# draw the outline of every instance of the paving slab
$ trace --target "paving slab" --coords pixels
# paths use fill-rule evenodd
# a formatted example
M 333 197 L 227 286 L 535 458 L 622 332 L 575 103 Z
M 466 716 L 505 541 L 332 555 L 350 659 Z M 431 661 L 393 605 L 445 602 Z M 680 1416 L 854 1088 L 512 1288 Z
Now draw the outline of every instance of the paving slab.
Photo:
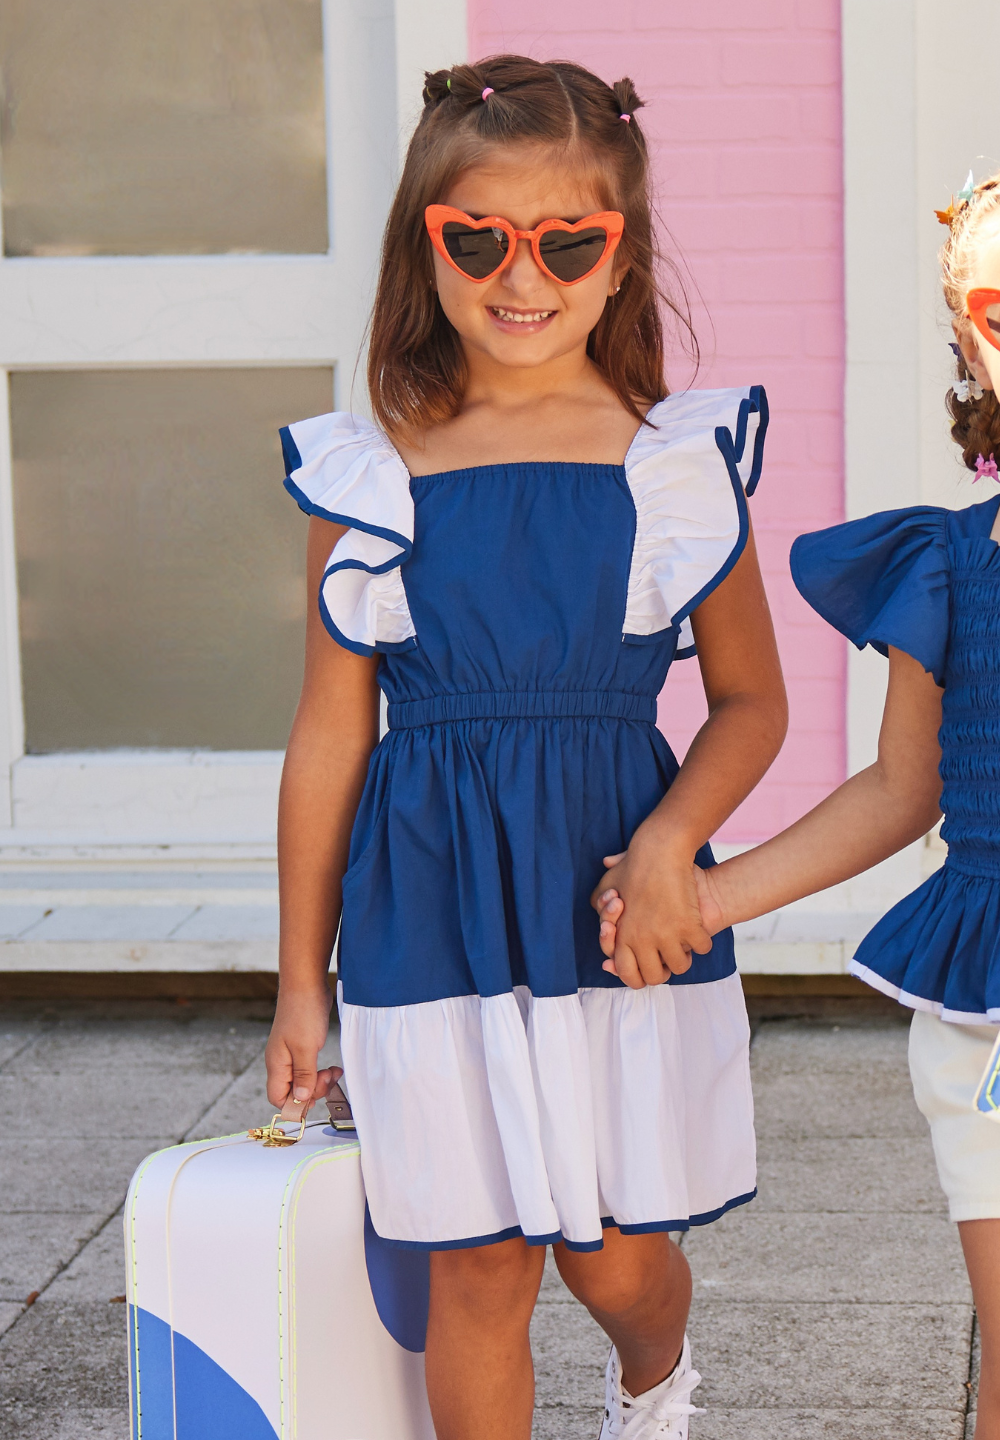
M 32 1291 L 41 1291 L 103 1225 L 106 1215 L 102 1212 L 69 1214 L 23 1213 L 5 1216 L 0 1236 L 0 1300 L 22 1302 Z
M 44 1297 L 46 1302 L 67 1301 L 75 1304 L 84 1301 L 110 1303 L 113 1297 L 122 1295 L 126 1287 L 123 1212 L 119 1209 L 83 1247 L 68 1266 L 60 1273 L 46 1291 Z
M 881 1068 L 888 1073 L 907 1072 L 909 1019 L 888 1022 L 881 1019 L 847 1024 L 793 1020 L 764 1023 L 756 1035 L 753 1052 L 754 1075 L 764 1080 L 777 1073 L 816 1073 L 849 1075 L 862 1068 L 868 1071 Z
M 955 1224 L 940 1215 L 837 1214 L 756 1212 L 751 1204 L 689 1234 L 684 1249 L 693 1271 L 695 1291 L 716 1300 L 757 1301 L 845 1300 L 873 1303 L 971 1304 L 971 1293 Z
M 792 1400 L 803 1409 L 942 1410 L 965 1415 L 972 1307 L 961 1305 L 930 1305 L 744 1302 L 706 1300 L 696 1292 L 689 1326 L 694 1362 L 705 1380 L 698 1403 L 727 1408 L 782 1408 Z
M 706 1415 L 693 1418 L 690 1429 L 691 1440 L 964 1440 L 965 1420 L 960 1413 L 942 1410 L 885 1410 L 878 1412 L 789 1408 L 757 1409 L 713 1408 Z M 567 1440 L 573 1432 L 566 1431 L 558 1440 Z
M 45 1031 L 48 1027 L 45 1021 L 37 1017 L 5 1015 L 0 1020 L 0 1068 L 6 1065 L 34 1043 Z
M 185 1071 L 130 1069 L 120 1075 L 110 1069 L 51 1075 L 39 1074 L 16 1076 L 0 1072 L 0 1113 L 20 1116 L 29 1115 L 53 1142 L 84 1137 L 100 1140 L 111 1128 L 119 1140 L 175 1134 L 178 1138 L 194 1125 L 232 1080 L 229 1075 L 201 1073 L 193 1066 Z
M 2 1440 L 126 1440 L 128 1429 L 127 1346 L 125 1305 L 97 1302 L 74 1304 L 41 1300 L 29 1309 L 3 1337 L 4 1401 Z
M 118 1076 L 125 1076 L 133 1069 L 181 1070 L 195 1068 L 202 1074 L 239 1074 L 254 1057 L 268 1037 L 265 1026 L 235 1020 L 228 1025 L 207 1026 L 196 1018 L 188 1019 L 181 1006 L 171 1018 L 141 1021 L 128 1026 L 115 1019 L 96 1018 L 75 1028 L 58 1024 L 42 1034 L 7 1067 L 4 1072 L 23 1074 L 42 1072 L 61 1074 L 112 1068 Z
M 834 1088 L 828 1075 L 805 1070 L 797 1072 L 790 1068 L 754 1076 L 755 1120 L 758 1135 L 762 1140 L 822 1138 L 828 1140 L 906 1136 L 926 1138 L 927 1124 L 914 1102 L 910 1080 L 905 1064 L 898 1072 L 877 1064 L 840 1075 Z
M 779 1213 L 790 1211 L 821 1212 L 947 1214 L 947 1203 L 940 1187 L 928 1133 L 918 1136 L 894 1136 L 874 1138 L 841 1138 L 832 1143 L 829 1139 L 802 1138 L 791 1140 L 768 1134 L 758 1138 L 758 1196 L 751 1209 Z
M 176 1141 L 176 1136 L 161 1137 L 121 1138 L 108 1132 L 115 1120 L 109 1115 L 101 1138 L 31 1136 L 22 1140 L 0 1137 L 0 1214 L 13 1211 L 44 1210 L 48 1212 L 110 1212 L 122 1203 L 129 1178 L 146 1154 Z
M 559 1276 L 550 1252 L 547 1258 L 542 1288 L 530 1328 L 536 1379 L 536 1411 L 532 1440 L 565 1440 L 578 1436 L 596 1440 L 601 1425 L 604 1391 L 603 1379 L 609 1351 L 608 1339 L 586 1310 L 571 1295 Z

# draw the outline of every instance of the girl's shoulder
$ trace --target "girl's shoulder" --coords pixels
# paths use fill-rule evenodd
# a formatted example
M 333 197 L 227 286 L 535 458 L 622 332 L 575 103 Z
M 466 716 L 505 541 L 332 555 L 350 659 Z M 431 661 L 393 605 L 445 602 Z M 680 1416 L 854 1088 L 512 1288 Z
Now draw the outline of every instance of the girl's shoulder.
M 891 645 L 911 655 L 943 685 L 949 623 L 952 559 L 956 542 L 987 539 L 1000 503 L 995 499 L 957 512 L 940 506 L 921 505 L 880 512 L 797 537 L 791 549 L 790 564 L 794 584 L 813 609 L 861 649 L 868 644 L 885 655 Z

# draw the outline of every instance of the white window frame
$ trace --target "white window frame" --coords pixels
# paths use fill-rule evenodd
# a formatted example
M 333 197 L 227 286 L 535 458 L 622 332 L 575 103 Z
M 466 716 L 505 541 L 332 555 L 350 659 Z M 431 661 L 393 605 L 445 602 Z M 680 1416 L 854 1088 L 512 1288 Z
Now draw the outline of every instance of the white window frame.
M 25 756 L 13 507 L 8 373 L 15 370 L 328 365 L 334 369 L 334 408 L 365 408 L 363 375 L 352 384 L 362 346 L 381 233 L 403 142 L 418 114 L 423 71 L 466 59 L 465 0 L 323 0 L 329 248 L 323 255 L 7 258 L 0 253 L 0 857 L 67 855 L 85 859 L 115 853 L 179 858 L 265 856 L 274 851 L 274 816 L 281 752 L 128 751 Z

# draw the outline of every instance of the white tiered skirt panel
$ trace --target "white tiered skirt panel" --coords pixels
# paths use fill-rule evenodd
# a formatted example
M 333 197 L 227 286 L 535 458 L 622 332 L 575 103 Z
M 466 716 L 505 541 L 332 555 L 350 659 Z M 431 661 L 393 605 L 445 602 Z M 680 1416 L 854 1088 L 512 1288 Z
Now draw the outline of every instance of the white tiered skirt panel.
M 564 1239 L 572 1248 L 599 1249 L 604 1221 L 635 1232 L 702 1224 L 754 1194 L 756 1175 L 747 1014 L 738 974 L 707 984 L 585 989 L 569 996 L 536 998 L 526 989 L 483 999 L 476 994 L 384 1009 L 341 1004 L 342 1045 L 346 1077 L 362 1147 L 363 1171 L 374 1228 L 380 1236 L 404 1244 L 437 1248 L 486 1243 L 520 1233 L 539 1244 Z

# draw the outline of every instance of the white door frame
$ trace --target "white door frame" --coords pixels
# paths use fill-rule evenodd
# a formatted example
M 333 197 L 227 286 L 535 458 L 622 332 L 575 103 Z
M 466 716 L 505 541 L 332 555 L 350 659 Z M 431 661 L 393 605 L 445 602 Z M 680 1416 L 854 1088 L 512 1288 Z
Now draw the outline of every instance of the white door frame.
M 323 0 L 326 91 L 329 251 L 321 255 L 11 258 L 0 257 L 0 859 L 30 855 L 161 854 L 260 855 L 272 852 L 280 752 L 123 752 L 25 757 L 12 492 L 8 371 L 25 369 L 325 365 L 334 367 L 333 408 L 365 407 L 363 376 L 355 383 L 384 218 L 397 173 L 401 143 L 418 115 L 423 70 L 465 59 L 465 0 Z

